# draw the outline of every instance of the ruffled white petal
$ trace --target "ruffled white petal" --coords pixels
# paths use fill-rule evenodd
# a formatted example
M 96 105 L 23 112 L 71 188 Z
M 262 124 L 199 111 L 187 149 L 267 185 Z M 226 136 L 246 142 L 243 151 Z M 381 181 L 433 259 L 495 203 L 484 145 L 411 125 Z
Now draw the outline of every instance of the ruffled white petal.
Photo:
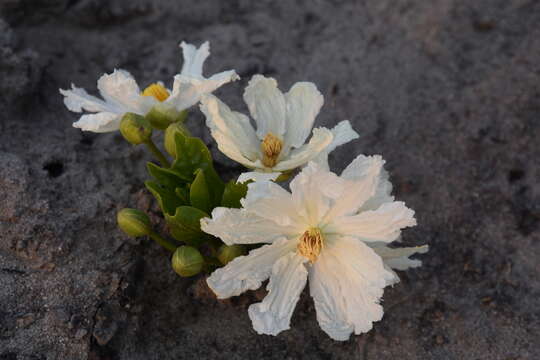
M 100 112 L 96 114 L 88 114 L 81 116 L 79 120 L 73 124 L 74 127 L 79 128 L 84 131 L 89 131 L 99 133 L 103 133 L 110 132 L 118 130 L 121 121 L 122 115 L 114 113 L 106 112 Z
M 204 95 L 210 94 L 218 88 L 227 83 L 233 81 L 240 79 L 234 70 L 229 70 L 214 75 L 207 79 L 179 74 L 174 77 L 173 89 L 169 98 L 167 98 L 166 102 L 172 105 L 179 111 L 185 110 L 199 102 Z
M 215 270 L 207 280 L 208 285 L 220 299 L 236 296 L 248 290 L 254 290 L 260 287 L 262 283 L 271 275 L 272 267 L 277 260 L 295 249 L 296 242 L 282 238 L 269 245 L 265 245 L 261 247 L 251 251 L 248 255 L 235 258 L 224 267 Z
M 297 233 L 296 227 L 290 226 L 281 226 L 273 221 L 241 209 L 236 209 L 219 207 L 212 210 L 212 218 L 205 218 L 201 219 L 201 229 L 205 232 L 220 238 L 226 245 L 239 244 L 271 243 L 279 238 L 293 236 Z
M 348 235 L 367 242 L 373 241 L 390 242 L 398 238 L 400 234 L 400 229 L 416 225 L 416 221 L 414 217 L 414 211 L 406 207 L 403 202 L 392 202 L 381 205 L 378 209 L 366 211 L 354 216 L 345 216 L 333 219 L 325 228 L 325 232 L 335 234 Z
M 337 147 L 345 144 L 359 137 L 358 133 L 354 131 L 349 121 L 348 120 L 344 120 L 340 122 L 333 128 L 331 130 L 333 137 L 332 141 L 325 150 L 320 153 L 313 161 L 317 162 L 320 165 L 327 170 L 329 170 L 328 160 L 328 156 L 330 152 L 334 151 Z
M 210 54 L 209 42 L 206 41 L 197 49 L 194 45 L 183 42 L 180 45 L 183 51 L 183 64 L 181 72 L 182 75 L 185 75 L 197 77 L 202 77 L 202 70 L 204 62 Z
M 314 128 L 312 136 L 308 144 L 306 144 L 291 152 L 288 157 L 278 162 L 277 165 L 271 169 L 275 171 L 282 171 L 291 170 L 301 166 L 313 159 L 327 147 L 331 142 L 333 138 L 331 131 L 325 128 Z
M 241 200 L 242 205 L 245 210 L 253 213 L 259 216 L 273 221 L 280 225 L 295 228 L 298 235 L 304 232 L 308 225 L 306 221 L 301 215 L 290 193 L 276 183 L 269 181 L 260 181 L 248 184 L 248 191 L 246 197 Z
M 364 203 L 359 210 L 359 212 L 370 210 L 375 210 L 383 204 L 389 202 L 393 202 L 395 198 L 391 195 L 392 189 L 392 185 L 389 179 L 389 175 L 386 170 L 382 169 L 381 172 L 375 193 L 375 194 Z
M 343 237 L 334 239 L 324 250 L 310 271 L 310 293 L 314 300 L 319 324 L 324 331 L 335 340 L 347 340 L 352 332 L 359 334 L 369 331 L 372 327 L 372 323 L 381 319 L 383 315 L 383 310 L 379 303 L 383 293 L 383 289 L 387 282 L 395 276 L 385 269 L 381 258 L 371 249 L 363 243 L 351 238 Z
M 61 89 L 59 91 L 64 97 L 64 103 L 67 108 L 71 111 L 76 112 L 81 112 L 84 110 L 91 112 L 98 112 L 109 111 L 114 110 L 107 104 L 102 100 L 94 96 L 88 94 L 84 89 L 75 87 L 72 83 L 72 90 L 66 89 L 67 90 Z
M 400 270 L 405 270 L 411 268 L 418 267 L 422 265 L 422 261 L 415 259 L 410 259 L 410 256 L 417 254 L 421 254 L 426 253 L 429 249 L 428 245 L 414 247 L 392 248 L 382 245 L 373 247 L 372 248 L 383 260 L 386 265 L 393 269 Z
M 291 181 L 290 186 L 294 203 L 300 215 L 307 219 L 310 226 L 319 226 L 321 220 L 326 214 L 335 200 L 340 197 L 343 192 L 345 182 L 333 173 L 323 170 L 316 164 L 311 162 Z
M 114 70 L 114 72 L 110 74 L 104 74 L 98 81 L 98 88 L 102 96 L 108 104 L 115 106 L 118 110 L 119 113 L 131 112 L 144 115 L 158 102 L 155 98 L 148 96 L 142 96 L 140 89 L 132 75 L 128 72 L 124 70 Z
M 384 162 L 381 156 L 369 156 L 359 155 L 345 170 L 341 178 L 345 179 L 343 193 L 335 202 L 323 221 L 325 223 L 336 217 L 353 214 L 357 212 L 360 207 L 369 199 L 375 195 L 379 181 L 381 172 Z
M 249 316 L 252 321 L 253 326 L 257 333 L 261 334 L 276 335 L 281 332 L 290 328 L 290 320 L 299 297 L 306 284 L 308 273 L 304 264 L 308 259 L 294 253 L 290 253 L 283 256 L 274 264 L 267 288 L 269 292 L 262 302 L 251 305 L 248 310 Z
M 271 78 L 267 78 L 261 75 L 254 75 L 246 88 L 243 95 L 245 103 L 248 105 L 249 110 L 257 125 L 257 135 L 261 141 L 269 132 L 282 139 L 285 133 L 286 127 L 286 104 L 284 95 L 277 87 L 277 83 L 275 79 Z
M 254 161 L 258 155 L 257 149 L 258 145 L 258 141 L 255 132 L 246 116 L 240 113 L 231 111 L 229 107 L 213 95 L 206 95 L 203 100 L 200 107 L 206 118 L 206 124 L 211 131 L 212 135 L 218 144 L 218 149 L 230 158 L 246 166 L 251 167 L 255 165 Z
M 324 98 L 313 83 L 307 82 L 297 82 L 285 95 L 287 110 L 287 115 L 286 130 L 284 142 L 285 146 L 298 148 L 304 144 L 312 129 L 315 118 L 319 112 L 324 102 Z
M 281 174 L 280 172 L 271 172 L 267 173 L 261 172 L 246 172 L 241 174 L 238 178 L 237 182 L 243 183 L 244 182 L 251 180 L 256 182 L 261 181 L 273 181 L 277 179 Z

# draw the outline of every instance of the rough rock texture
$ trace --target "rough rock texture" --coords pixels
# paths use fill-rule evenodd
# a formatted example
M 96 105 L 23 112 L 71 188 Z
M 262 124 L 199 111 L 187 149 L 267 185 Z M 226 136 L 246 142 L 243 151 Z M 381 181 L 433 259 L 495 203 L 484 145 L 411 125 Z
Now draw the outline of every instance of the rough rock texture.
M 532 0 L 229 1 L 1 0 L 0 13 L 0 359 L 302 359 L 540 359 L 540 57 L 540 2 Z M 398 197 L 416 210 L 419 226 L 404 233 L 405 244 L 430 244 L 423 267 L 402 273 L 402 282 L 384 293 L 385 318 L 370 332 L 345 342 L 333 342 L 318 328 L 310 295 L 305 292 L 292 320 L 292 329 L 276 337 L 256 335 L 250 325 L 246 307 L 264 294 L 263 290 L 222 302 L 215 300 L 201 278 L 181 279 L 171 271 L 166 253 L 146 239 L 129 240 L 116 229 L 115 212 L 123 206 L 156 209 L 143 187 L 145 151 L 126 145 L 119 134 L 92 135 L 70 127 L 76 116 L 65 109 L 57 89 L 73 83 L 94 90 L 98 76 L 115 68 L 128 69 L 145 85 L 156 80 L 170 80 L 182 63 L 177 43 L 183 39 L 195 43 L 210 39 L 213 53 L 206 66 L 208 73 L 235 67 L 244 80 L 219 90 L 218 95 L 242 110 L 241 91 L 252 74 L 262 73 L 276 77 L 284 90 L 300 79 L 316 82 L 327 101 L 317 123 L 330 126 L 347 117 L 363 137 L 337 151 L 330 160 L 340 170 L 358 153 L 384 155 Z M 194 112 L 191 130 L 211 143 L 200 114 Z M 241 169 L 215 151 L 220 169 L 231 176 Z

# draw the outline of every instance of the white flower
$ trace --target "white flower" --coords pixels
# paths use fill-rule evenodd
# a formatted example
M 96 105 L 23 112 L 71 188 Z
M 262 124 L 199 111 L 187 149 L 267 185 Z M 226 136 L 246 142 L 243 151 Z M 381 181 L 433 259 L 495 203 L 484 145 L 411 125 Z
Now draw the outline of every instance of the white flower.
M 421 262 L 407 258 L 414 253 L 427 251 L 426 247 L 394 249 L 386 246 L 400 237 L 400 229 L 415 225 L 414 212 L 406 207 L 403 202 L 396 202 L 389 194 L 387 181 L 382 174 L 384 162 L 380 156 L 364 156 L 360 155 L 338 176 L 312 161 L 290 183 L 291 193 L 270 181 L 250 182 L 246 197 L 242 201 L 243 209 L 215 208 L 211 218 L 201 219 L 201 226 L 204 231 L 220 238 L 227 244 L 243 244 L 268 243 L 244 256 L 237 258 L 224 267 L 215 271 L 206 281 L 219 298 L 228 298 L 259 287 L 269 277 L 268 294 L 262 302 L 251 305 L 248 312 L 257 333 L 275 335 L 288 328 L 295 305 L 309 277 L 310 293 L 314 300 L 319 325 L 334 340 L 347 340 L 351 333 L 359 334 L 371 330 L 373 322 L 382 319 L 383 309 L 379 303 L 385 286 L 398 282 L 397 276 L 391 269 L 402 270 L 412 266 L 418 266 Z
M 233 111 L 216 97 L 211 95 L 203 97 L 200 108 L 206 117 L 206 123 L 218 145 L 219 150 L 230 158 L 257 172 L 279 173 L 297 168 L 320 156 L 327 156 L 328 150 L 336 147 L 358 137 L 347 121 L 342 121 L 332 130 L 325 128 L 315 128 L 309 143 L 305 143 L 312 129 L 315 118 L 323 104 L 323 97 L 314 84 L 309 82 L 297 82 L 285 95 L 278 89 L 276 80 L 255 74 L 244 91 L 244 99 L 257 126 L 256 131 L 252 126 L 248 117 L 238 112 Z M 257 174 L 252 174 L 247 177 L 257 177 Z
M 114 131 L 118 130 L 123 115 L 128 112 L 145 116 L 154 105 L 175 107 L 179 112 L 196 104 L 204 94 L 208 94 L 228 82 L 233 81 L 239 78 L 233 69 L 213 75 L 209 78 L 204 78 L 202 74 L 203 63 L 209 55 L 209 43 L 205 42 L 198 50 L 192 45 L 182 42 L 184 62 L 181 73 L 175 76 L 172 92 L 159 83 L 150 84 L 142 93 L 132 74 L 124 70 L 115 70 L 110 74 L 104 74 L 98 81 L 97 86 L 103 100 L 88 94 L 84 89 L 75 87 L 72 83 L 72 89 L 60 89 L 60 93 L 65 96 L 64 101 L 67 108 L 74 112 L 88 111 L 95 114 L 84 114 L 72 125 L 83 130 L 101 133 Z

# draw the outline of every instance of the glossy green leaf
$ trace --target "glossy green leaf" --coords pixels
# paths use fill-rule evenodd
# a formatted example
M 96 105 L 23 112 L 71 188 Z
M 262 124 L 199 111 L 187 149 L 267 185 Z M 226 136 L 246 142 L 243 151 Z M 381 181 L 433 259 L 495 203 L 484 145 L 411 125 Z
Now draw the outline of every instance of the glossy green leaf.
M 192 206 L 197 208 L 209 214 L 212 209 L 212 204 L 208 187 L 205 177 L 205 171 L 199 168 L 196 172 L 196 176 L 190 188 L 190 202 Z
M 186 204 L 175 192 L 174 190 L 168 187 L 162 185 L 157 182 L 153 181 L 146 181 L 145 185 L 147 188 L 154 196 L 158 202 L 159 205 L 164 214 L 174 214 L 177 207 L 181 206 Z
M 190 203 L 189 196 L 189 190 L 187 186 L 183 186 L 183 187 L 176 188 L 175 192 L 176 194 L 182 201 L 186 205 Z
M 170 234 L 177 240 L 184 242 L 189 245 L 198 246 L 206 241 L 209 237 L 209 235 L 203 232 L 200 228 L 200 219 L 204 217 L 208 217 L 208 214 L 196 208 L 188 206 L 181 206 L 176 209 L 174 216 L 165 214 L 165 218 L 170 228 Z
M 240 208 L 241 206 L 240 200 L 246 196 L 248 188 L 247 184 L 243 183 L 238 183 L 234 181 L 230 181 L 225 186 L 221 202 L 221 206 L 225 207 L 234 208 Z
M 177 156 L 170 169 L 190 182 L 194 181 L 197 174 L 198 169 L 204 170 L 205 174 L 205 178 L 209 192 L 211 204 L 216 207 L 221 201 L 224 187 L 224 183 L 214 169 L 211 155 L 208 149 L 201 139 L 184 135 L 180 133 L 175 133 L 176 152 Z
M 170 168 L 179 174 L 183 177 L 190 179 L 191 182 L 195 177 L 195 172 L 198 168 L 207 169 L 212 166 L 212 160 L 210 152 L 203 142 L 199 138 L 189 137 L 176 132 L 175 136 L 176 150 L 177 157 Z
M 191 181 L 191 178 L 183 176 L 183 175 L 173 170 L 161 167 L 153 163 L 149 162 L 147 164 L 147 169 L 151 176 L 153 177 L 161 184 L 174 189 L 174 188 L 178 187 L 187 182 Z
M 219 206 L 221 202 L 225 186 L 225 185 L 212 166 L 204 170 L 206 182 L 208 186 L 211 202 L 213 207 Z

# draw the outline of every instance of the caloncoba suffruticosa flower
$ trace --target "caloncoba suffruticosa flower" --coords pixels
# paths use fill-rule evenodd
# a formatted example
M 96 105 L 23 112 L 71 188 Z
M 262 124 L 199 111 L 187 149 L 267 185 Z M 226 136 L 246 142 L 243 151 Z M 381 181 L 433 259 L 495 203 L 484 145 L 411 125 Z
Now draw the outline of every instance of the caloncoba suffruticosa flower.
M 145 145 L 160 163 L 147 162 L 149 178 L 145 185 L 157 202 L 168 228 L 167 237 L 155 229 L 148 215 L 137 209 L 126 208 L 117 212 L 118 227 L 130 237 L 147 236 L 169 252 L 172 269 L 182 277 L 194 276 L 202 272 L 212 273 L 206 282 L 219 298 L 228 298 L 259 287 L 269 278 L 268 293 L 262 302 L 251 305 L 248 312 L 257 333 L 275 335 L 289 328 L 292 314 L 301 293 L 308 282 L 321 328 L 334 340 L 347 340 L 351 335 L 366 332 L 384 315 L 380 303 L 384 288 L 400 281 L 395 271 L 420 266 L 421 262 L 409 256 L 427 251 L 427 246 L 398 248 L 391 245 L 399 240 L 402 229 L 416 224 L 413 211 L 391 196 L 392 187 L 381 156 L 359 156 L 338 176 L 329 169 L 328 155 L 337 147 L 359 137 L 346 119 L 330 129 L 312 126 L 325 100 L 312 82 L 297 82 L 285 94 L 279 90 L 275 79 L 254 75 L 242 95 L 252 118 L 231 109 L 211 93 L 222 85 L 239 78 L 233 69 L 205 78 L 202 73 L 203 65 L 210 52 L 208 41 L 198 47 L 182 42 L 184 62 L 181 72 L 175 76 L 172 89 L 168 89 L 161 83 L 154 83 L 142 90 L 128 71 L 119 70 L 103 75 L 97 82 L 101 98 L 89 95 L 84 89 L 75 87 L 60 92 L 68 109 L 75 112 L 85 112 L 73 126 L 91 132 L 110 132 L 119 130 L 126 141 L 133 145 Z M 211 152 L 201 138 L 192 135 L 185 125 L 188 108 L 200 102 L 209 129 L 221 152 L 249 169 L 235 180 L 225 182 L 214 165 Z M 290 192 L 275 182 L 290 178 L 295 168 L 303 168 L 290 184 Z M 154 138 L 161 139 L 169 157 L 154 143 Z M 164 131 L 163 137 L 155 136 L 157 131 Z
M 331 130 L 323 127 L 312 129 L 314 121 L 324 102 L 323 97 L 314 84 L 309 82 L 298 82 L 285 94 L 278 89 L 276 80 L 255 74 L 244 91 L 244 99 L 257 126 L 255 131 L 248 117 L 243 114 L 233 111 L 216 97 L 211 95 L 203 97 L 200 108 L 206 117 L 206 123 L 220 150 L 228 157 L 257 172 L 280 174 L 301 166 L 323 154 L 329 147 L 333 148 L 358 137 L 357 133 L 352 129 L 348 121 L 343 121 L 335 128 Z M 256 173 L 242 177 L 257 178 Z M 306 141 L 312 131 L 312 136 L 307 144 Z
M 419 261 L 408 259 L 411 254 L 427 251 L 427 247 L 393 249 L 386 246 L 400 237 L 400 229 L 416 225 L 414 213 L 401 202 L 396 202 L 389 193 L 391 187 L 383 170 L 383 159 L 379 156 L 364 156 L 360 155 L 338 176 L 312 161 L 290 183 L 291 193 L 271 181 L 260 181 L 250 184 L 241 209 L 215 208 L 211 217 L 200 220 L 202 229 L 229 244 L 246 244 L 263 243 L 267 244 L 250 252 L 247 256 L 238 257 L 212 274 L 206 282 L 219 298 L 227 298 L 261 286 L 262 282 L 269 278 L 268 294 L 262 302 L 250 306 L 248 312 L 257 333 L 274 335 L 289 328 L 290 320 L 297 301 L 308 280 L 321 328 L 334 340 L 347 340 L 351 333 L 359 334 L 371 330 L 373 322 L 382 319 L 383 309 L 379 303 L 385 286 L 400 281 L 391 268 L 400 270 L 421 265 Z
M 60 89 L 60 93 L 64 96 L 64 103 L 69 110 L 81 113 L 83 110 L 94 114 L 84 114 L 72 125 L 82 130 L 100 133 L 118 131 L 123 114 L 132 113 L 144 116 L 155 106 L 160 106 L 182 111 L 196 104 L 203 95 L 210 93 L 222 85 L 239 78 L 234 70 L 225 71 L 206 78 L 202 74 L 202 70 L 205 59 L 209 56 L 209 43 L 205 42 L 197 49 L 193 45 L 182 42 L 184 62 L 181 72 L 175 76 L 172 90 L 167 89 L 160 83 L 154 83 L 141 91 L 136 81 L 130 73 L 124 70 L 116 70 L 112 73 L 101 76 L 97 84 L 98 89 L 103 99 L 90 95 L 83 89 L 72 85 L 72 89 Z

